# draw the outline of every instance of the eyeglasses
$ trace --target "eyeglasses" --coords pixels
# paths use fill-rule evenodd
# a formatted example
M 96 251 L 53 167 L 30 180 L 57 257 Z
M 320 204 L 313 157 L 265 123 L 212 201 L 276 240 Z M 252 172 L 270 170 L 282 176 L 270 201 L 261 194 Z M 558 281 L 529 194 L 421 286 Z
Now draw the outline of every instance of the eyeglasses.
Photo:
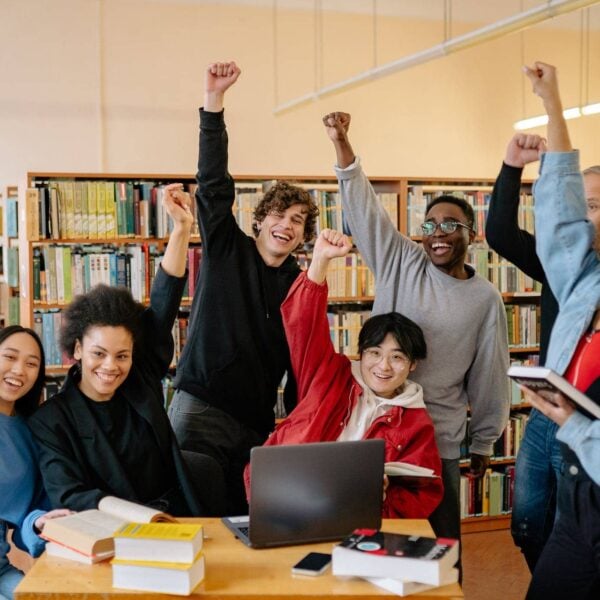
M 468 230 L 472 230 L 471 227 L 463 223 L 456 221 L 444 221 L 440 223 L 436 223 L 432 221 L 425 221 L 421 226 L 422 231 L 424 235 L 429 236 L 434 234 L 438 227 L 443 233 L 448 234 L 454 233 L 458 227 L 462 227 Z
M 397 368 L 404 367 L 410 363 L 410 359 L 400 352 L 393 352 L 386 356 L 391 365 Z M 378 348 L 368 348 L 363 351 L 362 356 L 370 362 L 375 363 L 379 362 L 383 359 L 384 355 L 383 351 Z

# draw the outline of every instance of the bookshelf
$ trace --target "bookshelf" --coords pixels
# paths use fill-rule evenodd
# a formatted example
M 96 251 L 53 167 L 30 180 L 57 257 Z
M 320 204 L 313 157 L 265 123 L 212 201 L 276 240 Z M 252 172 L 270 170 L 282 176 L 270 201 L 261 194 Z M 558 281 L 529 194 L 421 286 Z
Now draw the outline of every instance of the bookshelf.
M 125 282 L 139 301 L 147 300 L 153 273 L 168 238 L 168 222 L 160 211 L 160 188 L 171 182 L 183 182 L 190 192 L 194 192 L 195 180 L 190 175 L 141 174 L 54 173 L 27 173 L 19 187 L 20 315 L 22 324 L 40 329 L 48 347 L 57 345 L 51 336 L 59 327 L 61 310 L 74 294 L 100 281 L 112 284 Z M 490 250 L 482 237 L 493 180 L 374 177 L 370 181 L 399 229 L 418 241 L 428 199 L 443 193 L 459 195 L 474 205 L 478 236 L 470 251 L 469 261 L 479 273 L 494 283 L 503 295 L 510 324 L 511 354 L 515 360 L 534 361 L 538 350 L 539 330 L 539 286 Z M 374 292 L 374 278 L 356 251 L 332 264 L 329 276 L 329 315 L 332 340 L 338 351 L 356 357 L 358 332 L 370 313 Z M 335 176 L 242 176 L 234 176 L 236 183 L 235 216 L 242 229 L 251 236 L 252 211 L 273 179 L 284 179 L 309 190 L 320 207 L 321 213 L 317 228 L 342 228 L 341 204 Z M 504 487 L 509 495 L 510 474 L 527 414 L 518 396 L 512 399 L 511 424 L 500 441 L 492 463 L 493 472 L 506 469 Z M 187 334 L 186 306 L 193 295 L 194 274 L 201 265 L 201 241 L 197 235 L 191 239 L 197 255 L 189 254 L 190 288 L 173 331 L 176 343 L 175 362 Z M 481 510 L 465 515 L 464 531 L 506 527 L 510 516 L 507 507 L 498 515 L 482 514 Z M 530 184 L 524 184 L 520 218 L 526 227 L 533 224 Z M 67 366 L 54 350 L 47 367 L 50 374 L 63 375 Z M 297 252 L 299 264 L 307 266 L 310 259 L 310 248 Z M 124 270 L 117 265 L 124 260 L 130 266 Z M 51 281 L 60 277 L 62 281 L 53 288 Z M 69 271 L 71 275 L 68 285 L 64 278 Z M 56 272 L 50 274 L 51 264 Z
M 19 323 L 19 266 L 18 227 L 17 211 L 18 201 L 18 187 L 10 185 L 6 187 L 4 198 L 0 193 L 0 227 L 1 231 L 0 238 L 0 319 L 2 326 Z

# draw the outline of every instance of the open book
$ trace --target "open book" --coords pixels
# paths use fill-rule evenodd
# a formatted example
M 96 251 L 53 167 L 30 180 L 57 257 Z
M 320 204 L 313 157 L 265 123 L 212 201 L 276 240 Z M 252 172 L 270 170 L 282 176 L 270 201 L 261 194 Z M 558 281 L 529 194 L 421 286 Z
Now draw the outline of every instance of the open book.
M 419 477 L 430 478 L 439 477 L 434 474 L 434 470 L 432 469 L 404 462 L 398 461 L 396 462 L 386 462 L 384 466 L 384 473 L 389 476 Z
M 582 410 L 586 415 L 596 419 L 600 419 L 600 406 L 558 374 L 550 369 L 545 367 L 538 367 L 518 365 L 512 365 L 506 374 L 518 383 L 527 387 L 541 396 L 547 401 L 554 404 L 552 397 L 548 392 L 560 392 L 570 400 L 576 404 L 578 409 Z
M 114 533 L 124 525 L 130 522 L 147 523 L 164 521 L 175 522 L 174 518 L 167 514 L 151 508 L 111 496 L 107 496 L 100 501 L 97 509 L 91 509 L 63 517 L 49 520 L 45 523 L 41 536 L 52 544 L 49 549 L 49 554 L 91 563 L 111 557 L 114 553 Z M 63 548 L 57 550 L 57 544 Z

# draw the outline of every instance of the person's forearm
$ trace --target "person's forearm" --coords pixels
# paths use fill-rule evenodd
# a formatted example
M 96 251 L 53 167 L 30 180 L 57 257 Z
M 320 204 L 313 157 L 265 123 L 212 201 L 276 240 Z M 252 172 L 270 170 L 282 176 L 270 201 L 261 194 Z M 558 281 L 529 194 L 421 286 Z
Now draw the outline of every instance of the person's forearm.
M 315 259 L 314 255 L 310 265 L 307 274 L 308 279 L 318 284 L 322 284 L 326 279 L 327 272 L 330 260 L 325 258 L 317 257 Z
M 168 243 L 161 264 L 164 271 L 168 274 L 174 277 L 184 277 L 186 270 L 186 263 L 187 253 L 191 232 L 191 225 L 176 224 L 170 235 Z
M 347 139 L 343 140 L 338 140 L 334 141 L 334 145 L 336 152 L 336 158 L 337 166 L 341 168 L 345 168 L 352 164 L 355 160 L 355 156 L 352 148 L 348 140 Z
M 204 95 L 204 102 L 203 109 L 208 112 L 220 112 L 223 110 L 224 102 L 224 94 L 221 92 L 206 92 Z
M 547 129 L 547 150 L 551 152 L 567 152 L 572 150 L 572 147 L 567 126 L 566 121 L 563 115 L 562 103 L 559 97 L 555 97 L 547 100 L 544 104 L 549 119 Z

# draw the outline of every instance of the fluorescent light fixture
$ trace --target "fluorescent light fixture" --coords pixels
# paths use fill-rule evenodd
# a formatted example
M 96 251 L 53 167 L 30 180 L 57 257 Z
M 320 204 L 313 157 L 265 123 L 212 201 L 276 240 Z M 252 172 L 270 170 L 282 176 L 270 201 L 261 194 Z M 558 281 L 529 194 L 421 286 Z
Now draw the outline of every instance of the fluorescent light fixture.
M 600 114 L 600 103 L 596 103 L 594 104 L 590 104 L 583 107 L 582 106 L 581 113 L 584 115 Z
M 594 114 L 600 114 L 600 103 L 595 103 L 580 107 L 575 107 L 566 109 L 563 111 L 563 115 L 566 120 L 572 119 Z M 515 130 L 524 130 L 546 125 L 548 121 L 547 115 L 541 115 L 539 116 L 533 117 L 515 122 L 514 127 Z

